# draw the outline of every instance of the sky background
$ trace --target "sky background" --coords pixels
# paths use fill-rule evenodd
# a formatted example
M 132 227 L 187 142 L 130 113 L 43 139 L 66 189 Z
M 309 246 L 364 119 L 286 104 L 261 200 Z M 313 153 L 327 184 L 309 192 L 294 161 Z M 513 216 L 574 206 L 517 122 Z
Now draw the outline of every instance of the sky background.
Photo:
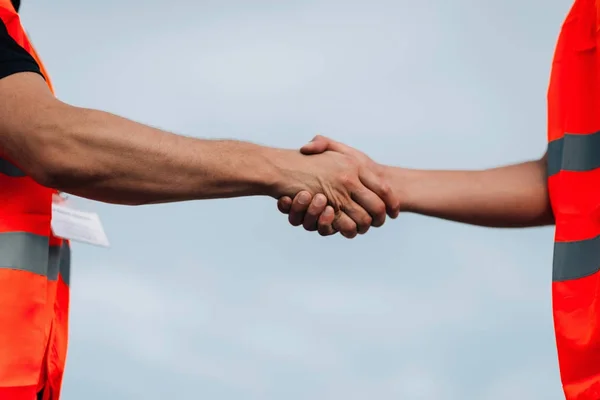
M 323 238 L 288 225 L 271 198 L 254 198 L 126 208 L 79 200 L 79 207 L 99 212 L 113 247 L 107 250 L 75 244 L 72 283 L 71 337 L 63 400 L 184 399 L 455 400 L 562 399 L 552 327 L 550 290 L 553 229 L 489 230 L 407 214 L 350 242 L 342 237 Z M 544 153 L 546 129 L 545 98 L 554 43 L 571 0 L 483 1 L 466 0 L 274 1 L 208 0 L 134 1 L 24 0 L 21 18 L 53 77 L 58 97 L 71 104 L 102 109 L 182 134 L 213 138 L 236 138 L 279 147 L 297 148 L 320 132 L 362 149 L 379 162 L 417 168 L 485 168 L 539 157 Z

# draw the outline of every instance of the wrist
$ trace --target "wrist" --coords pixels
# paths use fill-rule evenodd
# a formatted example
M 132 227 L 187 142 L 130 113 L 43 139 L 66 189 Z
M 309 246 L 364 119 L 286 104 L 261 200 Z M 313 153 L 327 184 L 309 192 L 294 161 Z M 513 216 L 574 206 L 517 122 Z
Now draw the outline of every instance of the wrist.
M 282 150 L 243 142 L 228 141 L 216 142 L 210 142 L 221 147 L 229 146 L 227 152 L 220 148 L 210 150 L 214 152 L 220 152 L 224 154 L 225 159 L 230 158 L 235 161 L 228 163 L 227 172 L 219 181 L 219 185 L 226 181 L 225 186 L 231 186 L 234 193 L 229 193 L 228 197 L 233 194 L 233 197 L 258 196 L 265 196 L 276 197 L 284 180 L 281 166 L 283 157 Z M 226 164 L 219 159 L 216 165 L 221 166 Z M 205 166 L 204 165 L 201 170 L 204 175 Z M 204 184 L 202 190 L 206 190 Z
M 414 171 L 409 169 L 399 167 L 387 166 L 383 166 L 383 175 L 389 183 L 394 196 L 397 196 L 400 200 L 400 212 L 415 212 L 416 206 L 414 196 L 414 192 L 411 188 L 414 180 Z
M 292 166 L 301 158 L 305 158 L 302 154 L 295 150 L 268 148 L 265 153 L 266 153 L 267 164 L 269 165 L 268 172 L 262 180 L 262 185 L 263 195 L 269 196 L 278 199 L 283 196 L 288 196 L 293 195 L 302 189 L 296 181 L 296 175 Z

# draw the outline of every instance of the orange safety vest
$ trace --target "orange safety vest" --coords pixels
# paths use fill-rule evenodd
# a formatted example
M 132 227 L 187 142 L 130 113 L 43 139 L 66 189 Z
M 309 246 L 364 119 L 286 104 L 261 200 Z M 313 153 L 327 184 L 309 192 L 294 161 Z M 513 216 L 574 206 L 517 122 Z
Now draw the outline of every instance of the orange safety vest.
M 555 52 L 548 94 L 548 180 L 549 192 L 556 223 L 552 291 L 553 314 L 561 377 L 567 400 L 600 400 L 600 0 L 576 0 L 563 25 Z
M 21 171 L 17 164 L 7 159 L 0 147 L 0 400 L 34 400 L 37 396 L 44 400 L 58 400 L 60 393 L 67 348 L 69 296 L 70 248 L 68 242 L 55 237 L 51 233 L 51 212 L 52 198 L 56 191 L 40 185 Z M 51 91 L 52 86 L 44 67 L 30 43 L 10 0 L 0 0 L 0 16 L 10 36 L 36 60 Z

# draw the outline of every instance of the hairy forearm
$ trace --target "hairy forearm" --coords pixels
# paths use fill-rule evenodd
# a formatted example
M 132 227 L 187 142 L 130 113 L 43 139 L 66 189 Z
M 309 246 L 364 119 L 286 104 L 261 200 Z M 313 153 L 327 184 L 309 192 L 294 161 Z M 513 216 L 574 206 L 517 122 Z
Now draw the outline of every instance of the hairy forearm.
M 123 204 L 136 204 L 259 195 L 270 195 L 277 178 L 277 170 L 271 160 L 281 159 L 283 150 L 273 149 L 237 141 L 202 140 L 173 134 L 125 119 L 106 112 L 73 107 L 64 105 L 60 111 L 54 110 L 50 117 L 43 119 L 43 126 L 39 126 L 38 144 L 42 170 L 38 174 L 45 185 L 70 193 L 95 200 Z
M 387 171 L 393 184 L 393 188 L 398 191 L 403 200 L 403 210 L 429 216 L 476 225 L 492 227 L 529 227 L 553 224 L 553 216 L 549 201 L 546 180 L 546 166 L 545 159 L 480 171 L 440 171 L 414 170 L 392 167 L 388 167 Z

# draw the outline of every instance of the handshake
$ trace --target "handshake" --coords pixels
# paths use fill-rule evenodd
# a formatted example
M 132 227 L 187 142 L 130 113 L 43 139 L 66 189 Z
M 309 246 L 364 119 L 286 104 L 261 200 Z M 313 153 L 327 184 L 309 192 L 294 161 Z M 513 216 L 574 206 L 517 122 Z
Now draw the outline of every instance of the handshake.
M 345 238 L 353 238 L 358 234 L 365 234 L 371 226 L 378 227 L 383 225 L 387 215 L 394 219 L 398 216 L 400 209 L 399 195 L 390 186 L 391 177 L 386 172 L 386 167 L 378 164 L 363 153 L 346 145 L 322 136 L 316 136 L 313 140 L 301 148 L 302 158 L 302 168 L 290 168 L 284 171 L 283 183 L 277 189 L 274 197 L 278 197 L 278 207 L 281 212 L 289 215 L 289 222 L 295 226 L 303 225 L 307 231 L 318 231 L 320 235 L 327 236 L 340 232 Z

